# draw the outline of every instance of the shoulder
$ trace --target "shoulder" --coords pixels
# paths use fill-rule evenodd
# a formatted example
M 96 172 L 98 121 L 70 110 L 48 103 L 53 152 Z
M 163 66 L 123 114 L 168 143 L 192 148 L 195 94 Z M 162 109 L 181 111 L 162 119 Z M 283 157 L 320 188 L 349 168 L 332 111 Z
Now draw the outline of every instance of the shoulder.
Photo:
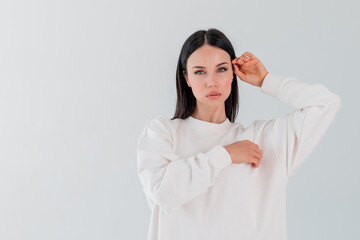
M 254 120 L 249 124 L 245 127 L 244 127 L 240 124 L 239 123 L 239 127 L 243 129 L 243 131 L 250 131 L 255 136 L 264 135 L 264 134 L 266 135 L 271 127 L 271 126 L 273 123 L 274 119 L 257 119 L 255 120 Z
M 160 135 L 166 138 L 172 138 L 172 134 L 177 127 L 185 120 L 181 119 L 175 119 L 171 120 L 171 119 L 165 116 L 156 116 L 158 117 L 149 118 L 151 119 L 147 120 L 143 134 L 149 136 L 156 135 Z

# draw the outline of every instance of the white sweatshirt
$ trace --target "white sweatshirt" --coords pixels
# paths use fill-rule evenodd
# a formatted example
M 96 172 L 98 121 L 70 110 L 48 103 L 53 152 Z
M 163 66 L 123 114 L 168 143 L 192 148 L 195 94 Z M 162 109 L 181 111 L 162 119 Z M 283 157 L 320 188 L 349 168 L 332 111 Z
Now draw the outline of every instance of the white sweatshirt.
M 152 212 L 149 228 L 149 240 L 237 240 L 241 239 L 252 240 L 287 240 L 286 209 L 286 188 L 289 177 L 293 175 L 319 142 L 337 113 L 341 107 L 341 98 L 320 84 L 309 84 L 294 78 L 283 78 L 272 73 L 268 73 L 260 90 L 297 109 L 287 114 L 271 120 L 256 120 L 245 128 L 238 122 L 232 123 L 228 119 L 219 124 L 199 120 L 192 117 L 170 120 L 166 117 L 153 118 L 147 124 L 138 141 L 138 174 L 146 197 Z M 262 158 L 258 168 L 252 168 L 250 163 L 233 163 L 229 154 L 223 146 L 242 140 L 248 140 L 257 144 L 262 151 Z

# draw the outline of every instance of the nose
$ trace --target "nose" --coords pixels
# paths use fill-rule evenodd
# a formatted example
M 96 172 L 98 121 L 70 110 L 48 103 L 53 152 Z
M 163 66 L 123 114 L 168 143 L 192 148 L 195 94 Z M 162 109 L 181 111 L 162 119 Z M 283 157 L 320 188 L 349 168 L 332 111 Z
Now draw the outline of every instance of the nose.
M 209 78 L 208 78 L 206 83 L 207 87 L 212 87 L 216 86 L 216 81 L 214 76 L 209 76 Z

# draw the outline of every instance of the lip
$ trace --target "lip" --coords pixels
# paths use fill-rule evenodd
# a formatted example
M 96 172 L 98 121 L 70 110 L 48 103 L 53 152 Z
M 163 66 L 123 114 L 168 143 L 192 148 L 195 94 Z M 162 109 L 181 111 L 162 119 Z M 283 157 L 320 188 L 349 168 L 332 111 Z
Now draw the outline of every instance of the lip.
M 214 92 L 210 92 L 207 96 L 207 97 L 212 99 L 220 97 L 221 94 L 218 92 L 212 91 Z

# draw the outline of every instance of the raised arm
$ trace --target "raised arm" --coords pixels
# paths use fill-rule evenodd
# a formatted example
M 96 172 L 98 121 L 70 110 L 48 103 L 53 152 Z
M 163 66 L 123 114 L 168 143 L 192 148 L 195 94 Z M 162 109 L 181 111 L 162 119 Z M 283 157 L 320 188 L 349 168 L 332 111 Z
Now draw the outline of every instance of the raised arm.
M 282 102 L 297 109 L 297 110 L 275 119 L 271 120 L 266 126 L 266 131 L 272 138 L 273 145 L 278 159 L 286 171 L 287 177 L 291 177 L 317 145 L 328 128 L 337 113 L 341 107 L 341 100 L 339 96 L 331 92 L 323 84 L 310 84 L 295 78 L 284 78 L 269 72 L 265 78 L 261 87 L 261 91 L 275 97 Z
M 201 152 L 193 156 L 182 158 L 173 152 L 172 143 L 172 136 L 164 120 L 158 119 L 152 119 L 145 128 L 138 141 L 138 146 L 137 150 L 138 156 L 138 174 L 146 194 L 150 197 L 152 201 L 158 205 L 167 213 L 180 207 L 207 190 L 214 182 L 221 170 L 232 163 L 231 158 L 225 148 L 219 145 L 215 146 L 207 152 Z
M 265 134 L 267 134 L 272 138 L 273 146 L 280 164 L 284 167 L 287 177 L 291 177 L 298 168 L 313 150 L 325 133 L 333 119 L 341 107 L 341 100 L 339 96 L 331 92 L 324 86 L 320 84 L 312 84 L 306 83 L 295 78 L 283 78 L 267 71 L 260 60 L 250 52 L 245 52 L 238 58 L 232 60 L 234 72 L 241 80 L 248 83 L 261 88 L 261 91 L 275 97 L 284 103 L 297 109 L 297 110 L 270 121 L 255 121 L 256 124 L 266 123 Z

